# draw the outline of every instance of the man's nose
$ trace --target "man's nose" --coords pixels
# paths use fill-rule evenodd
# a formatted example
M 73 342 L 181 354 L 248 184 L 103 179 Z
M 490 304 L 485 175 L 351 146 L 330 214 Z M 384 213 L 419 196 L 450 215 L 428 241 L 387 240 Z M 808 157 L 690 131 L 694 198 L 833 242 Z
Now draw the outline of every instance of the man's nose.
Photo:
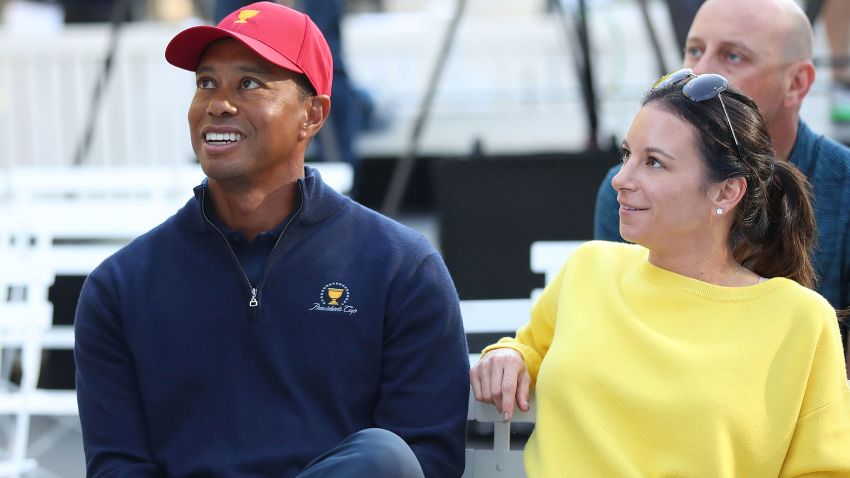
M 235 103 L 228 97 L 222 93 L 217 93 L 209 100 L 207 111 L 209 115 L 216 116 L 235 115 L 238 111 Z
M 716 65 L 712 58 L 708 54 L 703 54 L 700 58 L 696 60 L 693 64 L 688 66 L 693 70 L 694 74 L 699 75 L 706 73 L 718 73 Z

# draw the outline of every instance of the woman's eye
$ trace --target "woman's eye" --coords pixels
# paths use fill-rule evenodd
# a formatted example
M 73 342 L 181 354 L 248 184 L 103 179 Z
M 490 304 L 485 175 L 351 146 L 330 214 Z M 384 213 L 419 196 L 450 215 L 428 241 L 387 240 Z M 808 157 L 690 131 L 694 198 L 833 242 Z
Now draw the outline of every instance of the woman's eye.
M 660 161 L 653 157 L 648 157 L 647 160 L 646 164 L 651 167 L 654 168 L 663 168 L 663 164 Z
M 621 148 L 620 155 L 621 161 L 624 163 L 628 161 L 630 155 L 630 151 L 624 148 Z

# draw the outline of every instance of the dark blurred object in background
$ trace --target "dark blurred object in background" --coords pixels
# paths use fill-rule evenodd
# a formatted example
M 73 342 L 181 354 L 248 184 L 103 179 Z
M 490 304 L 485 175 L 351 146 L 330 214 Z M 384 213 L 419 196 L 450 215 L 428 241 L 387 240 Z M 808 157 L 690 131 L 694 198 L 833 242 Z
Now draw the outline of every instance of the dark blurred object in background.
M 612 148 L 607 151 L 509 156 L 495 156 L 476 159 L 444 159 L 433 162 L 433 184 L 440 230 L 440 247 L 461 299 L 528 298 L 532 290 L 544 286 L 544 276 L 530 271 L 530 247 L 532 242 L 547 240 L 591 240 L 593 235 L 593 215 L 597 187 L 609 168 L 619 160 L 617 149 Z
M 115 6 L 120 0 L 61 0 L 57 2 L 48 2 L 61 4 L 65 12 L 65 23 L 110 23 Z M 143 1 L 130 2 L 138 5 L 131 9 L 124 21 L 138 20 L 139 9 L 141 8 L 138 4 L 147 2 Z

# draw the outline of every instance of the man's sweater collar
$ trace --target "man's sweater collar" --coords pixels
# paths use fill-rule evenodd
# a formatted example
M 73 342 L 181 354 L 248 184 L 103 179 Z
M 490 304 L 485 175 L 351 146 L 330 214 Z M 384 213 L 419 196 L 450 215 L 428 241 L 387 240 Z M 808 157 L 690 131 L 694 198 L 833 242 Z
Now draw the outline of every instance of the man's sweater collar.
M 303 198 L 302 209 L 299 215 L 293 220 L 297 223 L 304 225 L 316 224 L 335 214 L 345 206 L 351 200 L 335 191 L 322 181 L 320 173 L 315 169 L 305 165 L 305 177 L 298 180 L 298 186 Z M 191 225 L 199 230 L 207 230 L 207 225 L 202 213 L 201 202 L 203 197 L 209 193 L 207 179 L 205 178 L 202 183 L 194 188 L 194 196 L 185 207 L 177 213 L 177 219 L 188 220 Z

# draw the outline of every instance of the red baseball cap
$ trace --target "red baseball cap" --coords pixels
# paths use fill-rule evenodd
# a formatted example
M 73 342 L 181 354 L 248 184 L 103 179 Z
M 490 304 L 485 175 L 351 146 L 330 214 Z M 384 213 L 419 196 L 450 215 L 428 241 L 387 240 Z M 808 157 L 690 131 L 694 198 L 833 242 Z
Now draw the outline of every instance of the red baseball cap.
M 173 65 L 191 71 L 196 70 L 202 54 L 211 43 L 222 38 L 234 38 L 268 61 L 289 70 L 304 74 L 319 95 L 330 95 L 333 75 L 333 63 L 331 53 L 323 34 L 308 16 L 290 8 L 274 3 L 264 1 L 245 6 L 227 16 L 216 26 L 200 26 L 188 28 L 175 36 L 169 43 L 165 51 L 166 60 Z

